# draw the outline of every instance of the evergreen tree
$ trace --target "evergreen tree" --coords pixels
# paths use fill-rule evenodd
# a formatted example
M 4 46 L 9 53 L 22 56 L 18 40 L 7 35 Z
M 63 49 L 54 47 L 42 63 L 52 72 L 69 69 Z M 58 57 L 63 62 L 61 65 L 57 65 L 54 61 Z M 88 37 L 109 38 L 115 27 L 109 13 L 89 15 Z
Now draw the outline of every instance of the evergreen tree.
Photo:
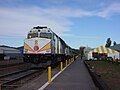
M 112 42 L 110 38 L 108 38 L 106 42 L 105 48 L 106 47 L 110 47 Z
M 117 44 L 114 40 L 113 45 L 114 46 Z

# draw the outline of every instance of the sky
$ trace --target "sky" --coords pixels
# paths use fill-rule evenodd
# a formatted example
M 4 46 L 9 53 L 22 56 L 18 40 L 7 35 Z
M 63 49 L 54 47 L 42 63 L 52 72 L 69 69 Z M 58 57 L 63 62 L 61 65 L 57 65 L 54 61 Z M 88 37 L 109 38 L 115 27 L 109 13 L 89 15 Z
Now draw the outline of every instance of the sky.
M 107 38 L 111 38 L 112 41 L 117 41 L 115 42 L 120 43 L 120 37 L 119 39 L 120 33 L 120 0 L 0 0 L 0 45 L 5 45 L 18 47 L 23 45 L 25 39 L 27 34 L 30 30 L 32 28 L 35 26 L 46 26 L 50 28 L 58 35 L 70 46 L 73 48 L 78 48 L 81 46 L 86 46 L 94 48 L 105 44 L 107 39 Z

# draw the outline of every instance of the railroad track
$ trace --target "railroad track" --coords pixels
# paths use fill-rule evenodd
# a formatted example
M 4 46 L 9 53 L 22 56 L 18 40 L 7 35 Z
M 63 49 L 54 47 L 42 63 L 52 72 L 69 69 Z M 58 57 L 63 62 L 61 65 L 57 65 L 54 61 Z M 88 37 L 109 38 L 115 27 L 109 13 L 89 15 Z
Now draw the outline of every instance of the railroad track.
M 16 72 L 22 70 L 28 69 L 31 68 L 31 64 L 27 63 L 20 63 L 22 64 L 17 65 L 19 64 L 12 66 L 1 68 L 0 69 L 0 77 L 10 73 Z
M 31 69 L 27 69 L 25 70 L 21 70 L 13 72 L 6 74 L 0 75 L 0 80 L 7 77 L 17 74 L 28 71 L 29 70 Z
M 38 70 L 29 69 L 21 71 L 20 71 L 8 74 L 5 75 L 0 77 L 1 89 L 4 90 L 12 90 L 23 85 L 25 83 L 34 78 L 40 74 L 41 74 L 43 70 L 42 69 Z
M 1 60 L 0 63 L 0 68 L 4 68 L 13 66 L 22 64 L 23 63 L 24 63 L 22 59 L 18 59 L 20 60 Z
M 6 67 L 5 70 L 7 70 L 7 73 L 5 73 L 1 75 L 0 76 L 0 85 L 1 89 L 0 90 L 12 90 L 22 86 L 28 82 L 32 81 L 34 79 L 39 77 L 42 73 L 42 72 L 46 70 L 48 68 L 41 68 L 31 67 L 33 68 L 29 67 L 32 65 L 28 65 L 28 67 L 27 68 L 23 67 L 25 66 L 21 64 L 22 65 L 18 65 L 14 66 L 8 68 L 10 69 L 6 69 Z M 59 64 L 55 65 L 53 65 L 55 66 L 51 68 L 56 68 L 58 65 Z M 8 71 L 12 69 L 14 69 L 16 70 L 12 70 L 12 72 L 10 72 Z M 22 69 L 16 69 L 17 68 L 24 68 Z M 25 65 L 26 67 L 26 63 Z
M 8 64 L 4 65 L 0 65 L 0 70 L 7 69 L 7 68 L 18 67 L 26 64 L 28 63 L 22 62 L 20 63 L 14 64 L 6 65 Z
M 7 65 L 9 64 L 4 65 L 0 65 L 0 69 L 5 69 L 3 68 L 14 66 L 24 64 L 24 62 L 19 63 L 11 64 Z

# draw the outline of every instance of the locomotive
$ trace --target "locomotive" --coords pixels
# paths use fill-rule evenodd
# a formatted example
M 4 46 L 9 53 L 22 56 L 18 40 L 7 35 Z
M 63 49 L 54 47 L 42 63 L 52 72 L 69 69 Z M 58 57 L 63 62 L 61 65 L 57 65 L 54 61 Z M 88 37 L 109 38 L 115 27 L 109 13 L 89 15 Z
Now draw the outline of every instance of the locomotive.
M 38 27 L 33 27 L 28 33 L 27 37 L 24 41 L 24 52 L 23 50 L 24 57 L 24 61 L 26 62 L 30 62 L 36 64 L 41 64 L 42 66 L 51 65 L 51 64 L 53 65 L 58 62 L 63 60 L 63 61 L 70 58 L 74 55 L 75 55 L 75 50 L 73 49 L 69 46 L 56 34 L 49 28 L 45 26 L 36 26 Z

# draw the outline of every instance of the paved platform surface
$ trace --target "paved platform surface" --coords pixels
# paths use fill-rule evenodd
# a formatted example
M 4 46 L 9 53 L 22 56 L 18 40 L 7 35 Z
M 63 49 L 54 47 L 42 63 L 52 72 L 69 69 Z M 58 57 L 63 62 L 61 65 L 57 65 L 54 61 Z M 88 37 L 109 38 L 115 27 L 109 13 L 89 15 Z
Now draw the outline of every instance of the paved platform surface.
M 45 90 L 98 90 L 93 82 L 91 77 L 87 69 L 84 64 L 83 60 L 82 60 L 79 58 L 75 61 L 68 67 L 54 80 L 53 81 L 52 83 L 45 88 Z
M 62 72 L 59 76 L 55 78 L 51 84 L 47 86 L 44 90 L 98 90 L 95 86 L 90 75 L 89 74 L 89 73 L 83 62 L 84 61 L 79 59 L 81 58 L 79 58 L 75 61 Z M 39 88 L 43 86 L 41 85 L 44 85 L 47 81 L 47 71 L 46 71 L 38 78 L 37 78 L 34 80 L 30 82 L 29 82 L 23 86 L 17 89 L 18 90 L 36 90 L 41 89 Z M 52 74 L 54 74 L 58 73 L 58 69 L 54 69 L 53 71 L 52 69 Z

